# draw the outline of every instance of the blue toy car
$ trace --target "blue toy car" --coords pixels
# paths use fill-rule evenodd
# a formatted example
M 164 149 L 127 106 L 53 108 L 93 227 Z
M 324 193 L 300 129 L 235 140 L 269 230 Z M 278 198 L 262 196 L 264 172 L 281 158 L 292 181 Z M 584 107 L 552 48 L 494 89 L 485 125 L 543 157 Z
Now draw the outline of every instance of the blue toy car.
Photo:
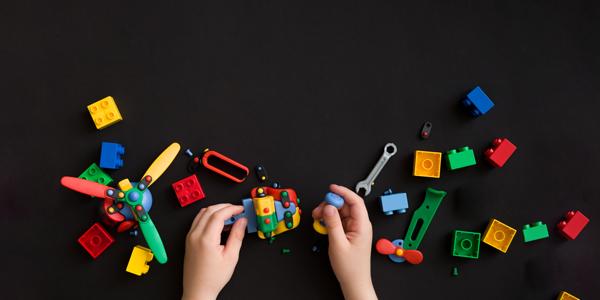
M 406 213 L 408 207 L 407 193 L 397 193 L 393 194 L 390 189 L 380 197 L 380 201 L 382 212 L 386 215 L 391 215 L 395 213 L 400 214 Z

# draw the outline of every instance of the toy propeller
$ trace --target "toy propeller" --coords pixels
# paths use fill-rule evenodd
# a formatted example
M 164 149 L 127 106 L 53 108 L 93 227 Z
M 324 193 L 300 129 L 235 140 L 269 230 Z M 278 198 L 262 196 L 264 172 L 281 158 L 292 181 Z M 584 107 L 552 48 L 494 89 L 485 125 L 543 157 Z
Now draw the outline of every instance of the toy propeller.
M 151 176 L 152 181 L 149 185 L 157 181 L 158 179 L 170 165 L 173 161 L 180 150 L 180 145 L 177 143 L 173 143 L 165 149 L 154 161 L 147 170 L 142 178 L 142 179 L 147 176 Z
M 412 264 L 420 264 L 423 260 L 423 255 L 420 251 L 416 250 L 406 250 L 393 244 L 392 242 L 386 239 L 382 238 L 377 241 L 375 246 L 378 253 L 385 255 L 395 255 L 399 257 L 403 257 L 407 261 Z

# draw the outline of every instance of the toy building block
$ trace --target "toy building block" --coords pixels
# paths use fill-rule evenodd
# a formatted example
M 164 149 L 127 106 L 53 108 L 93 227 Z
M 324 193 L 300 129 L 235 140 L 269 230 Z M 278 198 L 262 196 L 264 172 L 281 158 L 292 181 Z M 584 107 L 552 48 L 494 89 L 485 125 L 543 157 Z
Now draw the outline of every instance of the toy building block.
M 453 236 L 453 240 L 452 255 L 458 257 L 477 259 L 479 255 L 480 241 L 480 233 L 474 232 L 455 230 Z
M 110 176 L 105 173 L 96 163 L 92 163 L 79 177 L 79 178 L 87 180 L 92 181 L 105 185 L 109 185 L 113 180 Z
M 523 228 L 523 232 L 524 242 L 528 242 L 546 238 L 550 237 L 549 236 L 548 230 L 546 224 L 544 224 L 540 221 L 538 221 L 530 225 L 526 224 Z
M 183 179 L 172 184 L 174 190 L 181 207 L 184 207 L 199 200 L 204 199 L 205 195 L 195 174 L 190 176 Z
M 492 143 L 492 147 L 487 149 L 484 154 L 488 162 L 494 166 L 494 167 L 501 168 L 513 154 L 516 151 L 517 147 L 513 144 L 506 138 L 496 138 Z
M 151 262 L 154 256 L 150 249 L 140 246 L 135 246 L 133 249 L 128 263 L 126 269 L 127 272 L 140 276 L 147 273 L 150 267 L 147 263 Z
M 122 120 L 122 117 L 118 109 L 114 100 L 111 96 L 102 99 L 87 106 L 89 112 L 97 129 L 100 130 L 111 125 L 116 123 Z
M 123 146 L 117 143 L 102 142 L 101 146 L 100 165 L 101 168 L 110 169 L 118 169 L 123 166 L 123 162 L 122 157 L 125 153 L 125 150 Z
M 449 170 L 454 170 L 470 166 L 476 165 L 476 161 L 475 156 L 473 150 L 466 146 L 458 149 L 454 149 L 447 152 L 446 158 L 447 166 Z
M 415 153 L 415 156 L 413 168 L 413 176 L 425 177 L 436 178 L 440 178 L 441 160 L 442 152 L 435 152 L 421 151 L 417 150 Z
M 401 214 L 405 213 L 408 208 L 408 202 L 406 193 L 397 193 L 393 194 L 385 194 L 379 197 L 382 211 L 386 215 L 393 215 L 394 213 Z
M 565 291 L 561 291 L 557 299 L 558 300 L 580 300 L 580 298 L 576 297 Z
M 466 99 L 463 100 L 462 103 L 465 108 L 467 108 L 472 116 L 477 117 L 485 114 L 495 105 L 492 101 L 484 92 L 478 85 L 472 91 L 467 94 Z
M 426 191 L 425 199 L 419 208 L 414 212 L 406 234 L 404 240 L 404 249 L 413 250 L 417 249 L 421 242 L 440 204 L 447 193 L 444 191 L 428 188 Z M 418 226 L 418 231 L 415 233 Z M 420 223 L 420 226 L 416 225 Z
M 506 253 L 516 233 L 516 230 L 501 222 L 497 220 L 492 218 L 486 229 L 484 233 L 483 242 L 499 250 L 504 253 Z
M 430 137 L 432 128 L 432 123 L 428 121 L 423 124 L 420 134 L 420 137 L 423 139 L 427 139 Z
M 98 223 L 94 223 L 78 240 L 79 244 L 95 259 L 107 249 L 114 241 L 113 237 Z
M 589 222 L 589 219 L 579 211 L 570 211 L 565 215 L 565 219 L 557 224 L 557 227 L 560 233 L 566 238 L 570 240 L 574 240 L 576 238 Z

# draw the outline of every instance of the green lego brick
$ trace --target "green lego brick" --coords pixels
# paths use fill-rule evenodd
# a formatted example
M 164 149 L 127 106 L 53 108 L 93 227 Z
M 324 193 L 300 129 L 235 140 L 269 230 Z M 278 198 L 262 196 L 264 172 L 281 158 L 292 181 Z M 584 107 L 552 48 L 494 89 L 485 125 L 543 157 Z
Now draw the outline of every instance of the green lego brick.
M 480 233 L 474 232 L 455 230 L 453 236 L 453 240 L 452 255 L 458 257 L 477 259 L 479 255 L 480 243 L 481 237 Z
M 449 170 L 454 170 L 470 166 L 476 165 L 476 161 L 475 156 L 473 150 L 466 146 L 458 149 L 454 149 L 447 152 L 446 158 L 447 166 Z
M 88 180 L 96 182 L 105 185 L 109 185 L 113 180 L 110 176 L 105 173 L 96 163 L 92 163 L 79 177 L 79 178 Z
M 548 230 L 546 224 L 544 224 L 540 221 L 538 221 L 530 225 L 528 224 L 523 227 L 523 232 L 524 242 L 528 242 L 546 238 L 550 237 L 549 236 Z

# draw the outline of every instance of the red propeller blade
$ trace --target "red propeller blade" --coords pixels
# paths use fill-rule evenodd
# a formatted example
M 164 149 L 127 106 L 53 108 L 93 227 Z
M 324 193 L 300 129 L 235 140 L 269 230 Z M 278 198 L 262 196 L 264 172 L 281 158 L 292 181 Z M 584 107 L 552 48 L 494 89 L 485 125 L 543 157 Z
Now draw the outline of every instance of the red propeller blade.
M 107 197 L 106 192 L 110 188 L 104 185 L 94 182 L 74 177 L 65 176 L 61 178 L 61 184 L 65 187 L 78 192 L 92 196 L 96 197 L 103 198 Z
M 396 246 L 390 241 L 386 239 L 382 238 L 376 242 L 376 246 L 375 246 L 378 253 L 385 255 L 395 254 L 395 253 L 397 246 Z
M 385 255 L 390 255 L 392 254 L 396 255 L 396 250 L 402 249 L 402 253 L 401 257 L 405 258 L 406 261 L 412 264 L 420 264 L 423 260 L 423 254 L 418 250 L 405 250 L 395 245 L 390 241 L 383 238 L 378 240 L 375 247 L 378 253 Z
M 406 260 L 407 261 L 412 264 L 420 264 L 423 260 L 423 255 L 420 251 L 416 250 L 404 250 L 403 255 L 403 256 Z

